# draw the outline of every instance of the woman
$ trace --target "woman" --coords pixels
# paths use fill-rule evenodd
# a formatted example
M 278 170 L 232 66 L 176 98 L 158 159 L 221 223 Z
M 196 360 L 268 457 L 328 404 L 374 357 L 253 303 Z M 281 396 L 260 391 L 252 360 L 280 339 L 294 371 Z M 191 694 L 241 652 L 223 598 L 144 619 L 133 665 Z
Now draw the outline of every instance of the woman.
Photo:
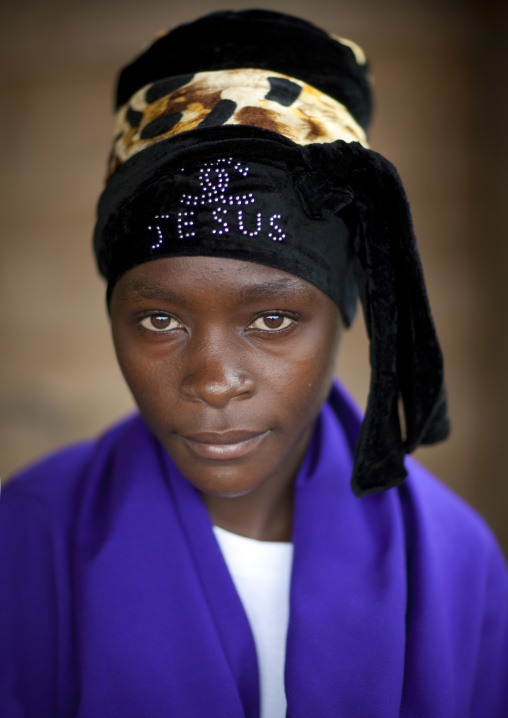
M 372 103 L 361 50 L 296 18 L 265 11 L 215 13 L 162 36 L 119 75 L 115 137 L 106 188 L 100 200 L 94 241 L 99 267 L 108 282 L 108 304 L 118 362 L 141 411 L 94 441 L 65 449 L 10 481 L 0 504 L 2 595 L 0 599 L 0 707 L 4 716 L 263 716 L 500 716 L 507 715 L 508 582 L 504 561 L 487 528 L 475 514 L 419 466 L 403 457 L 418 445 L 446 438 L 448 430 L 441 355 L 429 308 L 407 202 L 395 168 L 367 147 L 365 133 Z M 352 322 L 360 295 L 371 341 L 372 379 L 364 421 L 332 376 L 342 330 Z M 399 398 L 405 426 L 399 422 Z

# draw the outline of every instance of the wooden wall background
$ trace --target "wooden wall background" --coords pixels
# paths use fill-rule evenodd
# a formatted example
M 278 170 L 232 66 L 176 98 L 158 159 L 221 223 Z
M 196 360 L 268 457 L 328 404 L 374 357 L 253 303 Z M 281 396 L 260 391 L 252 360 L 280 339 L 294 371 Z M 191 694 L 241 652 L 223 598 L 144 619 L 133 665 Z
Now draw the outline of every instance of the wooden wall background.
M 5 480 L 13 470 L 59 445 L 97 433 L 133 407 L 115 364 L 104 303 L 104 287 L 96 272 L 90 248 L 95 203 L 100 190 L 110 142 L 112 86 L 117 69 L 159 30 L 222 7 L 207 0 L 172 3 L 159 0 L 50 0 L 2 3 L 0 14 L 0 474 Z M 454 436 L 445 444 L 419 451 L 418 458 L 482 512 L 508 551 L 508 405 L 507 196 L 508 186 L 506 14 L 505 3 L 452 0 L 345 0 L 281 0 L 263 6 L 302 15 L 329 30 L 361 43 L 371 61 L 377 95 L 377 108 L 370 144 L 398 166 L 411 202 L 435 317 L 445 355 Z M 345 340 L 337 371 L 363 405 L 368 385 L 367 345 L 361 318 Z M 228 8 L 251 7 L 250 2 L 228 0 Z

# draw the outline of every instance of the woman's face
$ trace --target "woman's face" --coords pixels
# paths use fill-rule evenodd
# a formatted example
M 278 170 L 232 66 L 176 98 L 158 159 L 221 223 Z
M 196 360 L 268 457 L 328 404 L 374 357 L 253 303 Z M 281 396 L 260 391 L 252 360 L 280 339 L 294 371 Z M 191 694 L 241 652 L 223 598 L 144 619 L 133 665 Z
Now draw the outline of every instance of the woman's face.
M 126 273 L 114 288 L 110 304 L 114 343 L 121 368 L 145 421 L 187 479 L 204 494 L 228 497 L 246 495 L 273 477 L 281 481 L 292 480 L 307 449 L 315 418 L 329 391 L 343 323 L 336 305 L 327 295 L 305 280 L 270 267 L 231 259 L 200 257 L 174 257 L 142 264 Z

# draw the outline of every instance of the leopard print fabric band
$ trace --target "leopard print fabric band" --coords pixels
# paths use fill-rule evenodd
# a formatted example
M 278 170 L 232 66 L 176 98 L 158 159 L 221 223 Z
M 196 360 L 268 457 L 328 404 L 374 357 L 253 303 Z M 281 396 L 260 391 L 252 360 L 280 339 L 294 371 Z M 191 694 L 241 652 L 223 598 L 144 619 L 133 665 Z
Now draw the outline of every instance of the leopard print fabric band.
M 272 130 L 301 145 L 332 142 L 337 140 L 356 141 L 367 147 L 366 133 L 343 104 L 302 81 L 277 72 L 248 68 L 205 72 L 159 80 L 140 89 L 117 111 L 114 133 L 114 144 L 108 171 L 108 178 L 112 176 L 120 166 L 137 153 L 162 140 L 188 130 L 225 125 L 247 125 Z

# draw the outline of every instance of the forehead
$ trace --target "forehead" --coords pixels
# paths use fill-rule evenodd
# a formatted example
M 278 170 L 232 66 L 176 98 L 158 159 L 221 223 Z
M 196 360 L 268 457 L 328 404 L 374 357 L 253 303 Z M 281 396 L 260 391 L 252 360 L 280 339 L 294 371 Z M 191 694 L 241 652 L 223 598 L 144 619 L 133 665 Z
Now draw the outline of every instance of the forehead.
M 270 299 L 299 299 L 313 303 L 323 297 L 332 302 L 322 291 L 307 281 L 288 272 L 256 263 L 227 258 L 194 256 L 164 258 L 142 264 L 128 271 L 118 282 L 113 291 L 113 300 L 152 299 L 170 297 L 176 300 L 208 294 L 227 300 L 231 299 L 238 302 L 265 298 Z

